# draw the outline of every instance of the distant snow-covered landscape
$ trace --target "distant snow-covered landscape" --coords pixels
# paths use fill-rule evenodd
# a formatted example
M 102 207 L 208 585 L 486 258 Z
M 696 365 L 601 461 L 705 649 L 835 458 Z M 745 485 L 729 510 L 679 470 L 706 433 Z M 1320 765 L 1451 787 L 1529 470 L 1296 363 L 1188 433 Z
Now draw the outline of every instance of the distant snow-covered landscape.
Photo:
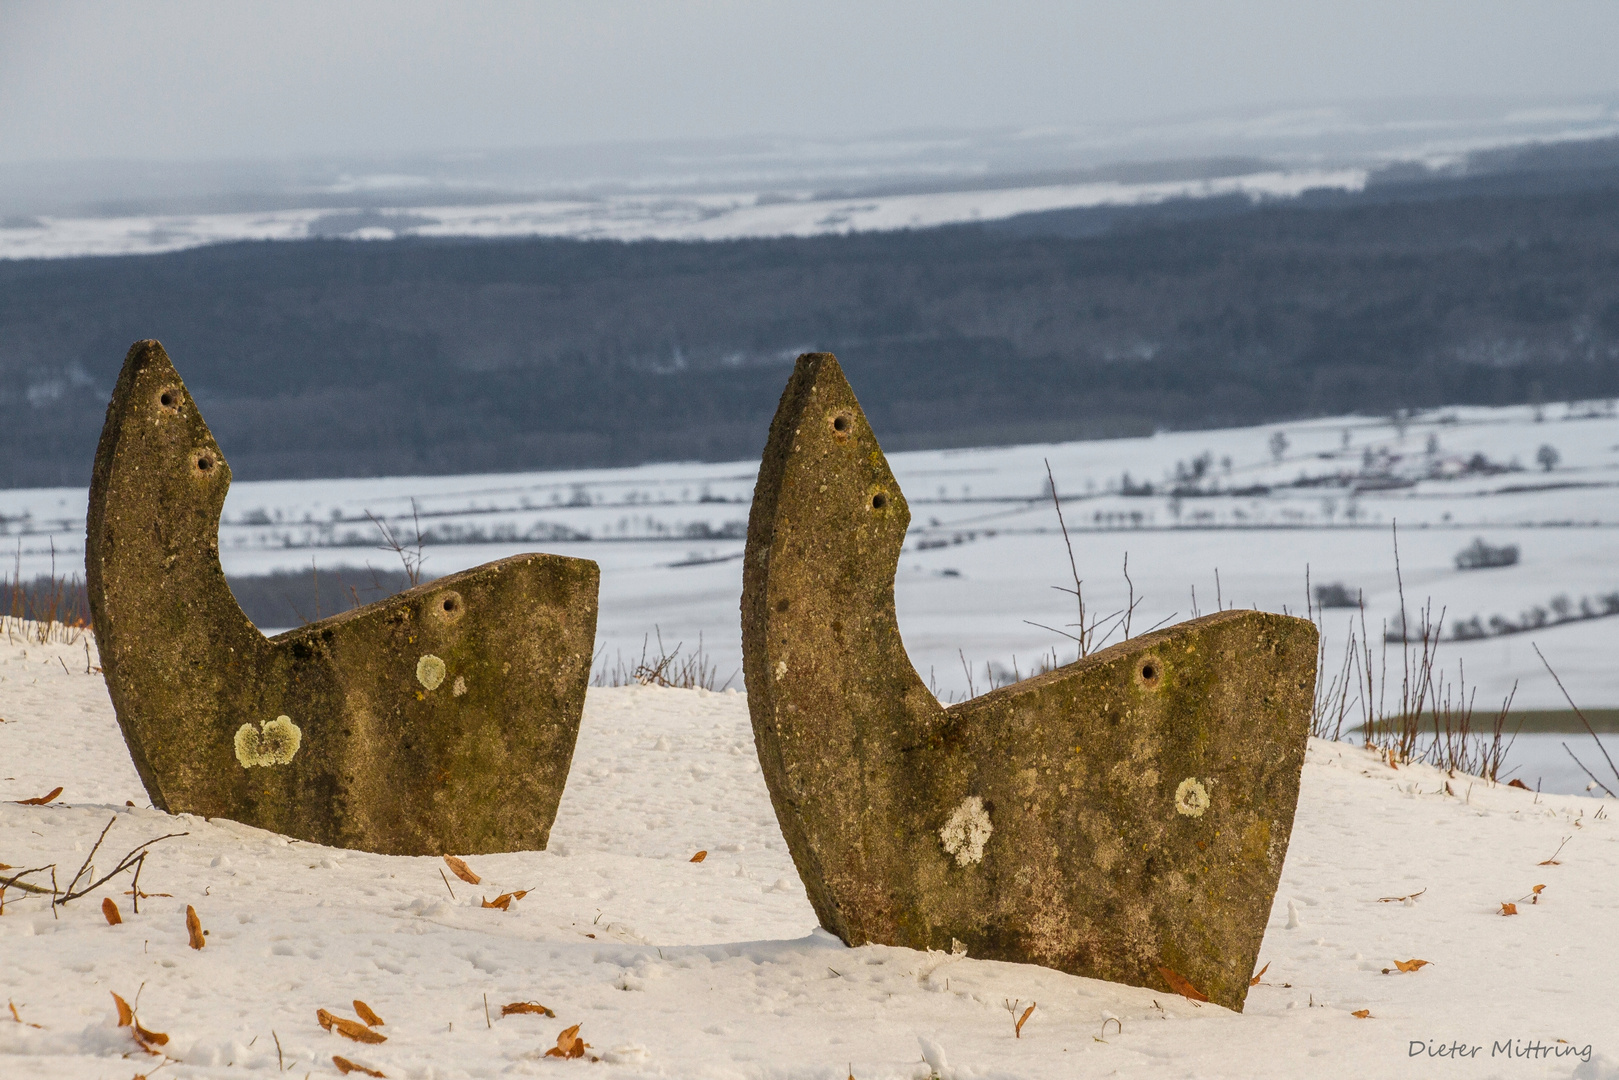
M 1400 605 L 1394 539 L 1413 633 L 1426 603 L 1443 636 L 1438 667 L 1465 680 L 1481 717 L 1492 716 L 1516 686 L 1515 709 L 1565 709 L 1567 705 L 1533 649 L 1538 644 L 1581 708 L 1618 707 L 1619 587 L 1619 417 L 1607 400 L 1494 409 L 1449 408 L 1403 417 L 1342 417 L 1250 428 L 1162 433 L 1148 438 L 892 454 L 890 461 L 910 504 L 912 521 L 896 581 L 901 628 L 914 666 L 944 700 L 957 700 L 1028 671 L 1045 657 L 1072 660 L 1074 609 L 1067 553 L 1049 492 L 1045 463 L 1056 481 L 1090 613 L 1105 617 L 1136 601 L 1132 633 L 1228 605 L 1305 614 L 1307 585 L 1342 585 L 1349 598 L 1365 597 L 1367 633 L 1380 653 L 1385 628 L 1398 628 Z M 541 550 L 594 559 L 603 567 L 597 669 L 603 674 L 650 651 L 703 648 L 722 686 L 740 688 L 740 562 L 756 461 L 541 473 L 234 483 L 226 503 L 220 551 L 228 575 L 310 570 L 364 585 L 366 567 L 398 571 L 399 557 L 380 548 L 379 519 L 413 546 L 420 530 L 425 574 L 442 575 L 521 551 Z M 82 573 L 85 493 L 81 488 L 0 491 L 0 538 L 20 576 Z M 1570 736 L 1525 733 L 1508 756 L 1509 775 L 1549 791 L 1582 792 L 1589 782 L 1561 746 Z M 1326 636 L 1326 668 L 1336 668 L 1358 609 L 1317 611 Z M 1514 566 L 1459 570 L 1455 557 L 1476 541 L 1521 551 Z M 1570 744 L 1584 757 L 1596 756 L 1584 733 Z

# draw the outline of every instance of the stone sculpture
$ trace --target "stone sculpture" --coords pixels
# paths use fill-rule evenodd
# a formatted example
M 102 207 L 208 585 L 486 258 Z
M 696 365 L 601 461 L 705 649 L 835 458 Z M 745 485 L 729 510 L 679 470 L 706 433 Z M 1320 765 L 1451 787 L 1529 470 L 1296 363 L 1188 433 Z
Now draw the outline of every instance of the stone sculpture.
M 1128 640 L 1066 666 L 945 709 L 912 670 L 897 627 L 893 580 L 910 515 L 905 500 L 834 356 L 812 353 L 799 358 L 770 429 L 749 521 L 742 605 L 745 680 L 759 757 L 781 827 L 821 925 L 851 945 L 874 942 L 1049 966 L 1076 974 L 1171 991 L 1181 979 L 1219 1005 L 1242 1009 L 1289 840 L 1312 707 L 1318 635 L 1309 621 L 1259 612 L 1226 611 Z
M 599 572 L 592 561 L 541 554 L 519 555 L 436 580 L 385 600 L 267 639 L 248 621 L 229 590 L 219 559 L 217 531 L 231 470 L 160 343 L 145 340 L 131 347 L 113 395 L 95 461 L 88 516 L 87 579 L 93 622 L 110 695 L 139 775 L 158 809 L 227 818 L 319 843 L 391 854 L 479 853 L 545 848 L 572 757 L 592 659 Z

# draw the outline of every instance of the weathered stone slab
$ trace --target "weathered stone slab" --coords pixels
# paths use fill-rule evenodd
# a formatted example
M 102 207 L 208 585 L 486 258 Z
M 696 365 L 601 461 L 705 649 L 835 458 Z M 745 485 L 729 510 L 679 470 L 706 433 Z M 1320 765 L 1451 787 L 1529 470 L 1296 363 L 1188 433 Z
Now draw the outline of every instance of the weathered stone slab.
M 218 523 L 231 476 L 226 461 L 161 345 L 147 340 L 131 348 L 113 396 L 98 450 L 90 496 L 87 545 L 89 599 L 109 692 L 140 777 L 157 808 L 220 816 L 320 843 L 392 854 L 476 853 L 544 849 L 571 762 L 592 658 L 599 573 L 595 562 L 544 554 L 519 555 L 434 581 L 385 600 L 267 639 L 245 617 L 228 588 L 218 556 Z
M 944 709 L 912 669 L 897 628 L 893 581 L 910 513 L 852 390 L 831 354 L 801 356 L 770 429 L 749 522 L 742 609 L 745 678 L 758 751 L 780 824 L 822 926 L 851 945 L 869 942 L 948 950 L 959 940 L 976 957 L 1035 963 L 1082 975 L 1170 991 L 1166 968 L 1218 1003 L 1241 1010 L 1291 834 L 1312 704 L 1318 638 L 1311 622 L 1267 613 L 1227 611 L 1129 640 L 1057 670 Z

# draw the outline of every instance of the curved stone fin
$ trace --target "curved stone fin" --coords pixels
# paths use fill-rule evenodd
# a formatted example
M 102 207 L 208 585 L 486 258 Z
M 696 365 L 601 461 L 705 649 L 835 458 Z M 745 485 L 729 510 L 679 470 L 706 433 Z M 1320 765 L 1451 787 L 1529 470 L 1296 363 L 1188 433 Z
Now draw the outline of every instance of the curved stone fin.
M 571 762 L 593 653 L 600 570 L 590 561 L 538 553 L 515 556 L 424 584 L 399 595 L 266 639 L 247 619 L 229 590 L 218 556 L 218 526 L 231 471 L 160 343 L 144 340 L 130 350 L 113 396 L 97 453 L 90 495 L 86 554 L 88 593 L 103 669 L 125 741 L 154 805 L 171 812 L 220 816 L 320 843 L 392 854 L 480 853 L 544 848 Z
M 822 925 L 852 945 L 869 942 L 948 950 L 959 940 L 973 956 L 1036 963 L 1081 975 L 1168 990 L 1164 968 L 1187 980 L 1215 1002 L 1240 1010 L 1262 939 L 1292 826 L 1314 692 L 1317 631 L 1309 621 L 1258 612 L 1224 612 L 1138 637 L 1063 667 L 946 709 L 928 692 L 906 657 L 894 610 L 894 574 L 908 519 L 906 503 L 834 357 L 801 356 L 773 421 L 750 516 L 742 606 L 745 679 L 761 764 L 783 832 Z

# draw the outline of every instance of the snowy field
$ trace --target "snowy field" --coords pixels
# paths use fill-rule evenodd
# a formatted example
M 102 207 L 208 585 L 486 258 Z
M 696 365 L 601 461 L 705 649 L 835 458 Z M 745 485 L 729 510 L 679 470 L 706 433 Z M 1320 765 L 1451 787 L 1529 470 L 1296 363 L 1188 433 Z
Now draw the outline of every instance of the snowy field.
M 1619 617 L 1601 617 L 1619 581 L 1619 419 L 1606 401 L 1501 409 L 1446 409 L 1405 419 L 1344 417 L 1295 424 L 1056 445 L 897 453 L 890 460 L 911 505 L 912 523 L 896 584 L 901 624 L 914 665 L 947 701 L 980 692 L 1051 655 L 1072 660 L 1073 644 L 1048 627 L 1072 632 L 1071 572 L 1045 480 L 1047 459 L 1057 482 L 1091 613 L 1106 616 L 1137 600 L 1132 632 L 1232 605 L 1302 613 L 1307 579 L 1365 595 L 1367 628 L 1375 642 L 1400 612 L 1391 526 L 1399 523 L 1400 561 L 1411 618 L 1428 599 L 1444 618 L 1440 665 L 1452 680 L 1463 673 L 1482 713 L 1493 713 L 1516 683 L 1518 708 L 1566 708 L 1531 646 L 1539 645 L 1582 707 L 1619 707 Z M 317 568 L 364 582 L 364 567 L 399 569 L 397 557 L 379 549 L 373 514 L 412 541 L 420 527 L 427 574 L 444 574 L 521 551 L 544 550 L 597 560 L 603 569 L 597 670 L 639 660 L 644 640 L 704 648 L 723 684 L 740 666 L 740 563 L 755 461 L 547 473 L 234 484 L 226 504 L 221 555 L 229 574 Z M 57 566 L 64 574 L 82 571 L 85 493 L 79 489 L 0 490 L 0 540 L 25 578 Z M 1579 792 L 1587 782 L 1554 736 L 1524 736 L 1509 760 L 1524 781 L 1550 791 Z M 1458 571 L 1454 556 L 1476 539 L 1522 551 L 1516 566 Z M 1326 610 L 1327 666 L 1337 667 L 1354 610 Z M 1484 638 L 1454 641 L 1455 627 L 1476 617 Z M 1542 445 L 1559 455 L 1549 471 L 1536 462 Z M 1491 618 L 1528 631 L 1494 635 Z M 1586 757 L 1592 749 L 1584 735 L 1572 743 Z
M 44 646 L 0 638 L 0 860 L 22 869 L 55 863 L 60 884 L 71 878 L 111 819 L 98 868 L 152 837 L 185 832 L 151 847 L 134 913 L 128 875 L 53 911 L 48 897 L 9 891 L 0 920 L 0 994 L 16 1012 L 0 1014 L 0 1077 L 123 1080 L 133 1077 L 338 1076 L 334 1055 L 397 1079 L 550 1076 L 902 1080 L 1049 1077 L 1389 1077 L 1618 1078 L 1619 833 L 1604 801 L 1521 791 L 1417 767 L 1392 769 L 1363 749 L 1311 742 L 1295 829 L 1245 1013 L 1034 967 L 878 946 L 848 949 L 818 929 L 768 803 L 741 694 L 637 687 L 592 689 L 549 850 L 470 858 L 479 887 L 441 874 L 441 861 L 325 849 L 217 819 L 172 818 L 148 807 L 86 644 Z M 383 1018 L 383 1043 L 354 1043 L 317 1026 L 318 1008 L 353 1017 L 358 998 Z M 161 1058 L 140 1052 L 129 1028 L 117 1026 L 115 992 L 133 1004 L 142 1027 L 169 1036 Z M 575 1024 L 597 1062 L 546 1059 L 561 1032 Z M 187 906 L 207 932 L 200 952 L 187 947 Z M 540 1002 L 556 1015 L 500 1014 L 512 1002 Z M 481 902 L 517 888 L 530 891 L 503 912 Z M 114 899 L 124 922 L 108 926 L 101 900 Z M 65 788 L 49 806 L 15 804 Z M 1036 1006 L 1017 1038 L 1012 1013 Z M 1430 1057 L 1457 1044 L 1468 1057 Z
M 1360 190 L 1366 182 L 1366 169 L 1270 170 L 1216 179 L 1145 183 L 1098 182 L 837 198 L 744 191 L 706 193 L 606 194 L 487 205 L 412 206 L 408 209 L 363 212 L 316 208 L 232 213 L 73 218 L 41 216 L 0 228 L 0 259 L 53 258 L 92 255 L 151 254 L 241 240 L 301 240 L 319 236 L 386 241 L 403 236 L 437 237 L 710 240 L 878 231 L 1001 219 L 1029 212 L 1101 206 L 1147 205 L 1170 199 L 1244 195 L 1253 198 L 1295 196 L 1310 189 Z

